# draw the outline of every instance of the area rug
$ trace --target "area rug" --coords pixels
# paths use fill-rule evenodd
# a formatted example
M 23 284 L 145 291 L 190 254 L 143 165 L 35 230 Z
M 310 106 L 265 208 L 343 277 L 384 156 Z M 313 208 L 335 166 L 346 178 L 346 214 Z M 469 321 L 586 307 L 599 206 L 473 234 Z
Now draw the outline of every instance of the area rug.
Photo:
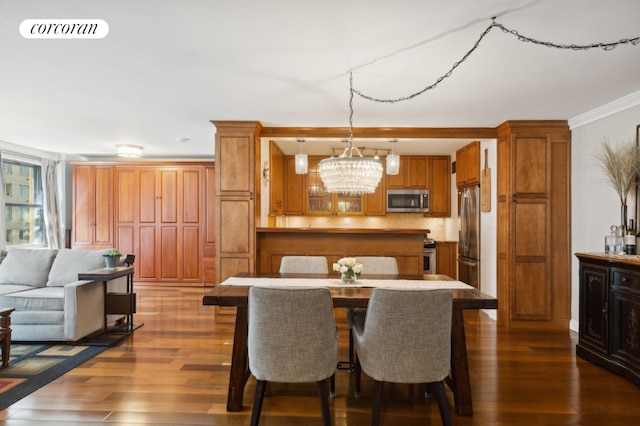
M 65 345 L 61 344 L 54 345 L 50 344 L 25 344 L 11 343 L 10 362 L 8 367 L 0 368 L 0 410 L 2 410 L 38 389 L 107 349 L 108 346 Z

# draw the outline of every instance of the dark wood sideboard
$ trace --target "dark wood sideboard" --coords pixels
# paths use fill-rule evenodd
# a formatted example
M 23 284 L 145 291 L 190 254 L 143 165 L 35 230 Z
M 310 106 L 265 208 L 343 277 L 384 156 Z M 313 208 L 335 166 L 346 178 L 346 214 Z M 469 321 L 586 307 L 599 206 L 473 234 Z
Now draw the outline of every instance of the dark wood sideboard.
M 579 357 L 604 367 L 627 378 L 640 387 L 640 258 L 634 255 L 610 255 L 602 253 L 576 253 L 580 262 L 579 275 L 580 282 L 579 297 L 579 342 L 576 348 L 576 353 Z

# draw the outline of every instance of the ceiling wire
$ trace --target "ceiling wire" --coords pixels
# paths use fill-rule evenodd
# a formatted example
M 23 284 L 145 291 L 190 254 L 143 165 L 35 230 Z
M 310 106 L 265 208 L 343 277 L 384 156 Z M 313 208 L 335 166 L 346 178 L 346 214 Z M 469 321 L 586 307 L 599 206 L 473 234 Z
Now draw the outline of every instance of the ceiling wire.
M 608 51 L 612 50 L 618 46 L 625 44 L 638 45 L 640 42 L 640 36 L 632 38 L 619 40 L 615 42 L 601 42 L 583 45 L 571 44 L 561 44 L 540 40 L 520 34 L 518 31 L 508 28 L 497 22 L 494 16 L 492 22 L 481 34 L 472 47 L 461 59 L 454 63 L 450 69 L 443 75 L 437 78 L 435 82 L 425 87 L 421 90 L 410 95 L 397 98 L 389 99 L 378 98 L 367 95 L 358 90 L 353 88 L 353 71 L 349 71 L 350 79 L 350 98 L 349 102 L 350 112 L 350 138 L 352 138 L 353 94 L 356 94 L 361 97 L 368 100 L 381 103 L 395 103 L 412 99 L 436 87 L 445 79 L 451 76 L 456 69 L 478 48 L 481 42 L 493 28 L 499 28 L 503 32 L 515 36 L 520 42 L 527 42 L 551 48 L 566 50 L 576 50 L 580 51 L 598 48 Z

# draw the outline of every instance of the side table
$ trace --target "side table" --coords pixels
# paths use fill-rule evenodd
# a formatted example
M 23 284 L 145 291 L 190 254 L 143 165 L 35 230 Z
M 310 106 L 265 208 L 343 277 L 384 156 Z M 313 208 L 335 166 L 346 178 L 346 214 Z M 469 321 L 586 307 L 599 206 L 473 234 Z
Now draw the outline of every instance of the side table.
M 102 281 L 104 292 L 104 305 L 105 325 L 104 331 L 107 332 L 108 324 L 107 315 L 114 314 L 121 314 L 126 315 L 127 321 L 123 327 L 113 329 L 113 331 L 123 331 L 130 333 L 134 331 L 135 327 L 133 321 L 133 315 L 136 311 L 136 295 L 133 291 L 133 282 L 134 268 L 129 266 L 121 266 L 114 268 L 101 268 L 78 274 L 78 280 Z M 126 289 L 125 293 L 108 292 L 108 282 L 121 277 L 126 277 L 127 281 Z
M 10 329 L 11 321 L 10 315 L 14 310 L 14 308 L 0 308 L 0 345 L 2 361 L 2 366 L 7 367 L 9 363 L 10 356 L 11 336 L 11 327 Z

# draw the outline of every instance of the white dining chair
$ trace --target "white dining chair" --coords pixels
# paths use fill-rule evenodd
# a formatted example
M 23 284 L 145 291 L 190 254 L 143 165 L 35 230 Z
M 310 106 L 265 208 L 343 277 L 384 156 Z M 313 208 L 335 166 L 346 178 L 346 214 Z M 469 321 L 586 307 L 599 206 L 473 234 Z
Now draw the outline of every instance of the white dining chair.
M 284 256 L 281 260 L 279 271 L 281 273 L 306 273 L 327 274 L 329 271 L 327 258 L 323 256 Z

